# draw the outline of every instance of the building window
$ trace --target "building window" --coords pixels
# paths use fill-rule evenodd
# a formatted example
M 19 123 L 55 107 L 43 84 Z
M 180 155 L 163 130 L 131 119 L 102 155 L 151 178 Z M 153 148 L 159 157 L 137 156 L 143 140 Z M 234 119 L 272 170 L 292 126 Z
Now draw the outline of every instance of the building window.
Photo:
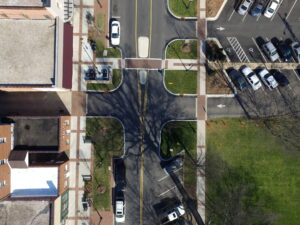
M 5 180 L 0 182 L 0 187 L 1 187 L 5 186 L 6 182 Z
M 2 165 L 6 164 L 6 159 L 2 159 L 1 161 L 0 159 L 0 165 Z
M 0 138 L 0 143 L 5 143 L 6 142 L 6 138 L 4 137 L 2 138 Z

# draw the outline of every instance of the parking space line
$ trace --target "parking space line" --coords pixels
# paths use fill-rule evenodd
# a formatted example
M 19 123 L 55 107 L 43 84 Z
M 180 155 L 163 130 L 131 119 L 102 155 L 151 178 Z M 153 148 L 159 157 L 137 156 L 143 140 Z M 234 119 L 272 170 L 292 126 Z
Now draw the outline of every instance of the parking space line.
M 247 17 L 248 13 L 246 13 L 242 20 L 242 22 L 244 22 L 246 17 Z
M 281 94 L 278 88 L 276 88 L 277 93 L 280 95 L 281 95 Z
M 169 189 L 158 195 L 158 197 L 159 197 L 166 194 L 167 193 L 172 190 L 176 188 L 176 186 L 173 186 L 173 187 Z
M 252 36 L 252 40 L 259 51 L 261 55 L 262 55 L 265 62 L 267 62 L 267 61 L 262 51 L 261 51 L 254 38 Z
M 228 19 L 228 23 L 230 21 L 232 17 L 235 12 L 235 10 L 233 10 L 229 18 Z
M 273 20 L 275 17 L 282 3 L 282 1 L 279 6 L 279 8 L 278 6 L 275 12 L 270 21 L 274 21 Z
M 258 21 L 260 19 L 261 15 L 261 14 L 257 17 L 256 21 Z
M 295 6 L 298 0 L 295 0 L 295 1 L 290 10 L 285 19 L 287 20 Z
M 300 81 L 300 79 L 298 74 L 293 68 L 293 71 L 297 79 Z

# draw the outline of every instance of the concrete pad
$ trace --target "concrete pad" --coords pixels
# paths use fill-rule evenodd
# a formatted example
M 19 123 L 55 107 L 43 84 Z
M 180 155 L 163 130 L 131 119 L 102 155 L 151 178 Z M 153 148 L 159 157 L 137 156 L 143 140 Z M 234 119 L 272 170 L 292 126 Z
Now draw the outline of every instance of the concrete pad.
M 80 119 L 80 130 L 86 130 L 86 117 L 85 116 L 81 116 Z
M 80 176 L 79 177 L 79 188 L 83 188 L 84 187 L 84 183 L 82 177 L 82 175 L 91 175 L 91 162 L 80 162 L 79 167 L 79 172 Z
M 72 84 L 72 91 L 78 91 L 78 75 L 79 65 L 77 64 L 73 64 L 73 69 L 72 82 L 73 86 Z
M 74 62 L 78 62 L 79 60 L 79 36 L 73 36 L 73 60 Z
M 70 136 L 70 159 L 76 159 L 77 155 L 76 157 L 77 141 L 77 133 L 71 133 Z
M 205 19 L 206 17 L 206 12 L 204 11 L 200 11 L 200 17 L 201 19 Z
M 82 33 L 88 33 L 88 24 L 87 17 L 86 17 L 89 12 L 93 17 L 94 15 L 94 9 L 92 8 L 83 8 L 82 13 Z
M 74 8 L 73 15 L 73 33 L 79 33 L 80 16 L 80 8 Z
M 72 116 L 71 119 L 71 130 L 77 130 L 77 121 L 78 117 L 76 116 Z
M 76 162 L 70 162 L 69 166 L 70 168 L 69 184 L 70 189 L 71 188 L 75 188 L 76 182 Z
M 67 218 L 66 223 L 66 225 L 75 225 L 75 220 L 68 220 Z
M 91 159 L 91 143 L 84 143 L 84 139 L 86 134 L 82 134 L 81 132 L 80 137 L 80 141 L 79 154 L 79 158 L 82 159 Z
M 75 196 L 75 192 L 74 190 L 70 190 L 69 193 L 69 208 L 68 217 L 75 217 L 75 203 L 76 201 Z
M 79 6 L 80 4 L 80 0 L 74 0 L 74 6 Z

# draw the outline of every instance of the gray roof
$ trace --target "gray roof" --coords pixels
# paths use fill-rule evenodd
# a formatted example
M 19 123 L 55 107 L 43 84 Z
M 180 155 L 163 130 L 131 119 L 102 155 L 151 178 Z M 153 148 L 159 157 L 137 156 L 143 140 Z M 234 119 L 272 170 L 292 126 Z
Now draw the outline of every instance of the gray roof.
M 43 7 L 43 1 L 41 0 L 0 0 L 0 6 L 15 7 Z

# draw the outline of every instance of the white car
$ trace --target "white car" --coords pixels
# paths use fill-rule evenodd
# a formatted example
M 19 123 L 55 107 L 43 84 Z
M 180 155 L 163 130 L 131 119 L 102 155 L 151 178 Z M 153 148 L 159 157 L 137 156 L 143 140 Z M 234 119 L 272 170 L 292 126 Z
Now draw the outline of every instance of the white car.
M 271 18 L 273 16 L 280 4 L 280 0 L 271 0 L 268 5 L 264 13 L 264 16 L 268 18 Z
M 248 11 L 253 3 L 253 0 L 244 0 L 238 9 L 238 13 L 241 15 L 245 15 Z
M 278 83 L 275 79 L 269 72 L 268 70 L 264 69 L 263 70 L 259 72 L 259 76 L 260 76 L 264 84 L 271 90 L 277 87 L 278 85 Z
M 116 222 L 121 223 L 125 222 L 125 217 L 124 202 L 123 200 L 117 200 L 116 203 Z
M 256 74 L 254 73 L 252 69 L 247 66 L 245 66 L 241 71 L 242 73 L 250 84 L 253 89 L 253 90 L 257 90 L 262 86 L 260 81 Z
M 174 209 L 168 213 L 168 221 L 174 221 L 176 220 L 181 216 L 185 214 L 185 210 L 183 206 L 181 205 L 178 206 Z
M 292 50 L 292 52 L 294 57 L 297 63 L 298 62 L 299 64 L 300 60 L 300 46 L 299 42 L 294 42 L 291 44 Z
M 113 21 L 111 24 L 111 33 L 110 37 L 111 43 L 113 46 L 116 46 L 120 44 L 120 22 L 118 21 Z

